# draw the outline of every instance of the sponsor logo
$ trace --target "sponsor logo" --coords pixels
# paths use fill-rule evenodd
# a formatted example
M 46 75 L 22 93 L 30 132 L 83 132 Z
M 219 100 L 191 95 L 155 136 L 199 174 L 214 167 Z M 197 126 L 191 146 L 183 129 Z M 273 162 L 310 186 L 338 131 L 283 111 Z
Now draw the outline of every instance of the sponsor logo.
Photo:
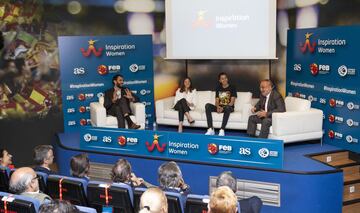
M 134 73 L 136 72 L 145 70 L 145 65 L 132 64 L 129 66 L 129 70 Z
M 98 74 L 103 75 L 107 74 L 108 72 L 108 70 L 106 66 L 104 65 L 99 65 L 97 68 L 97 70 Z
M 209 19 L 206 17 L 206 13 L 209 11 L 205 10 L 198 10 L 196 16 L 196 20 L 194 20 L 192 24 L 192 28 L 207 28 L 211 27 L 212 23 L 206 19 Z
M 295 71 L 300 72 L 301 70 L 301 64 L 294 64 L 293 69 Z
M 85 119 L 80 119 L 80 121 L 79 122 L 81 126 L 84 126 L 88 124 L 87 120 Z
M 75 108 L 68 108 L 67 111 L 68 114 L 75 113 Z
M 143 95 L 149 94 L 152 92 L 149 90 L 142 89 L 141 91 L 140 89 L 140 94 Z
M 112 140 L 111 136 L 103 136 L 102 139 L 103 142 L 106 143 L 111 143 L 112 141 Z
M 120 65 L 108 65 L 108 69 L 109 73 L 115 73 L 120 71 L 121 67 Z
M 161 145 L 159 141 L 159 137 L 161 136 L 155 134 L 153 137 L 153 141 L 151 145 L 147 140 L 145 143 L 146 146 L 149 152 L 152 152 L 155 148 L 155 146 L 157 150 L 161 153 L 165 151 L 166 143 L 165 143 Z
M 314 75 L 314 76 L 318 74 L 319 70 L 318 69 L 318 65 L 316 63 L 312 63 L 310 66 L 310 70 L 312 75 Z
M 242 155 L 246 155 L 247 156 L 251 155 L 251 150 L 252 149 L 248 148 L 241 147 L 239 150 L 239 154 Z
M 211 143 L 209 144 L 208 145 L 208 152 L 213 155 L 217 154 L 218 150 L 218 148 L 216 144 L 215 143 Z
M 326 104 L 326 99 L 324 98 L 320 98 L 319 100 L 319 104 L 320 103 L 324 105 Z
M 305 42 L 302 44 L 300 44 L 300 50 L 304 55 L 308 50 L 310 53 L 314 53 L 316 45 L 316 42 L 315 41 L 311 43 L 311 39 L 309 38 L 314 34 L 312 33 L 306 33 L 305 36 Z
M 316 76 L 318 74 L 328 74 L 330 71 L 330 66 L 328 65 L 323 65 L 321 64 L 319 65 L 315 63 L 311 63 L 313 64 L 310 64 L 310 71 L 313 76 Z
M 330 100 L 329 98 L 329 103 L 330 107 L 334 108 L 335 107 L 340 107 L 344 106 L 344 101 L 340 100 L 337 100 L 333 98 L 331 98 Z
M 335 116 L 331 114 L 328 116 L 328 119 L 330 123 L 336 123 L 334 122 L 339 123 L 343 123 L 344 121 L 343 117 L 337 116 Z
M 84 101 L 85 99 L 85 94 L 81 93 L 78 95 L 78 100 L 80 101 Z
M 68 126 L 75 126 L 76 125 L 76 121 L 68 121 Z
M 127 138 L 124 136 L 119 136 L 117 139 L 117 141 L 120 146 L 124 146 L 128 144 L 129 145 L 136 145 L 138 142 L 138 138 L 128 137 Z
M 219 147 L 219 153 L 224 154 L 228 154 L 232 153 L 232 146 L 228 145 L 221 145 L 217 146 Z
M 75 75 L 84 75 L 85 73 L 85 68 L 83 67 L 76 67 L 78 68 L 74 68 L 73 73 Z
M 86 111 L 86 107 L 84 106 L 80 106 L 79 109 L 80 114 L 81 113 L 85 113 Z
M 85 57 L 89 57 L 91 54 L 91 53 L 95 55 L 96 57 L 100 57 L 102 53 L 103 49 L 103 48 L 99 47 L 101 48 L 96 49 L 95 44 L 96 41 L 97 43 L 97 40 L 92 40 L 92 39 L 88 41 L 89 46 L 88 47 L 86 51 L 84 48 L 80 48 L 81 51 L 83 56 Z
M 266 148 L 261 148 L 258 152 L 258 153 L 261 158 L 265 158 L 269 157 L 270 151 Z
M 66 98 L 66 100 L 71 101 L 75 99 L 73 95 L 67 95 Z
M 342 77 L 344 77 L 348 75 L 356 75 L 356 70 L 353 68 L 347 68 L 347 66 L 343 65 L 341 65 L 338 69 L 338 74 Z
M 346 141 L 349 143 L 358 143 L 358 139 L 351 136 L 352 135 L 347 135 L 346 137 Z
M 83 94 L 85 93 L 80 93 L 78 96 L 78 100 L 81 101 L 85 101 L 87 99 L 91 99 L 95 96 L 94 95 L 93 93 L 89 93 Z
M 338 139 L 342 139 L 343 138 L 343 134 L 338 132 L 332 131 L 334 130 L 329 130 L 328 133 L 328 137 L 331 139 L 335 139 L 333 138 Z
M 99 93 L 98 92 L 96 96 L 99 97 L 97 98 L 104 97 L 104 93 L 100 92 Z
M 311 95 L 309 95 L 307 99 L 311 102 L 315 101 L 313 102 L 315 102 L 319 99 L 318 98 Z
M 354 104 L 353 102 L 348 102 L 347 104 L 347 108 L 350 110 L 358 110 L 360 108 L 358 104 Z
M 151 102 L 147 102 L 145 101 L 141 103 L 144 104 L 146 106 L 150 106 L 151 104 Z
M 306 95 L 298 92 L 296 92 L 291 95 L 294 97 L 301 98 L 305 99 L 306 97 Z
M 83 136 L 83 137 L 85 141 L 85 142 L 96 141 L 97 141 L 97 136 L 94 136 L 88 133 Z
M 126 137 L 124 136 L 119 136 L 117 142 L 118 140 L 118 144 L 121 146 L 125 146 L 126 144 Z
M 346 122 L 349 127 L 355 127 L 359 126 L 359 122 L 355 121 L 352 119 L 347 119 L 347 121 Z

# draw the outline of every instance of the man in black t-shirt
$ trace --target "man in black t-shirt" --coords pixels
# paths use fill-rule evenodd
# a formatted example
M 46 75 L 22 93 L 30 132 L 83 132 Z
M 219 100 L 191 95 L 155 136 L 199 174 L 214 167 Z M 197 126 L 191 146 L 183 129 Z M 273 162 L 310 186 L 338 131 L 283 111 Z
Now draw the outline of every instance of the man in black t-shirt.
M 229 118 L 231 112 L 234 112 L 234 105 L 237 94 L 235 88 L 228 83 L 228 79 L 227 74 L 223 72 L 218 75 L 218 79 L 220 83 L 216 90 L 215 105 L 208 103 L 205 106 L 207 120 L 208 128 L 207 132 L 204 134 L 209 135 L 214 135 L 215 133 L 213 126 L 212 117 L 212 112 L 223 113 L 223 118 L 221 128 L 219 131 L 219 136 L 223 136 L 225 135 L 225 131 L 224 131 Z

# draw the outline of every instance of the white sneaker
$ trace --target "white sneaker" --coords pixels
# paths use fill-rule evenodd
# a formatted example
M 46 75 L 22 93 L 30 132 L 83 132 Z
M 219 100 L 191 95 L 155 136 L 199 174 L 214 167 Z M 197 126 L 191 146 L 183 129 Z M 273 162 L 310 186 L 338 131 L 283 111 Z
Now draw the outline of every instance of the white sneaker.
M 221 130 L 220 128 L 218 136 L 225 136 L 225 132 L 222 128 Z
M 214 129 L 210 128 L 209 128 L 205 134 L 206 135 L 215 135 L 215 133 Z

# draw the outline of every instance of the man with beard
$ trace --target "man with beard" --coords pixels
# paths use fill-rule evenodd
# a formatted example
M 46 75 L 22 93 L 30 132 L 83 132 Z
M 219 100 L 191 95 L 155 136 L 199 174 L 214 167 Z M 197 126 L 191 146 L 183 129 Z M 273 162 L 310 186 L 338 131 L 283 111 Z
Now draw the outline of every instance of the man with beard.
M 138 125 L 131 120 L 130 115 L 131 115 L 130 102 L 137 102 L 138 98 L 134 95 L 132 93 L 127 87 L 123 87 L 124 79 L 122 75 L 115 75 L 112 80 L 114 87 L 109 89 L 105 91 L 104 104 L 105 109 L 106 107 L 107 114 L 117 117 L 118 125 L 119 128 L 125 128 L 125 119 L 129 129 L 139 129 L 141 125 Z

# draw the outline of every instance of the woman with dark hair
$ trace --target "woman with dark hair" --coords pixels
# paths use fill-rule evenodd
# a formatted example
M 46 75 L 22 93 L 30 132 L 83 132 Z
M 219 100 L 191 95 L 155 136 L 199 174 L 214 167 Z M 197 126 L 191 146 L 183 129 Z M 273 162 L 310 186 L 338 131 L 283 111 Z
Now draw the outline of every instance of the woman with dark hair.
M 182 80 L 181 85 L 176 92 L 174 102 L 174 107 L 173 107 L 179 114 L 179 121 L 178 132 L 182 132 L 183 130 L 183 125 L 184 115 L 186 116 L 189 123 L 192 124 L 196 121 L 190 116 L 189 111 L 194 109 L 195 105 L 196 89 L 193 88 L 191 80 L 188 76 L 186 78 Z
M 115 183 L 123 183 L 128 184 L 133 187 L 146 187 L 145 181 L 141 178 L 136 177 L 134 173 L 132 173 L 132 171 L 130 163 L 125 159 L 119 159 L 113 167 L 110 174 L 111 178 L 111 180 Z
M 12 164 L 12 155 L 5 149 L 0 148 L 0 166 L 10 168 L 8 169 L 12 169 L 15 167 Z
M 83 153 L 81 154 L 79 154 L 72 157 L 70 163 L 70 174 L 74 177 L 87 179 L 87 180 L 89 179 L 88 174 L 89 174 L 90 164 L 89 159 L 87 154 Z

